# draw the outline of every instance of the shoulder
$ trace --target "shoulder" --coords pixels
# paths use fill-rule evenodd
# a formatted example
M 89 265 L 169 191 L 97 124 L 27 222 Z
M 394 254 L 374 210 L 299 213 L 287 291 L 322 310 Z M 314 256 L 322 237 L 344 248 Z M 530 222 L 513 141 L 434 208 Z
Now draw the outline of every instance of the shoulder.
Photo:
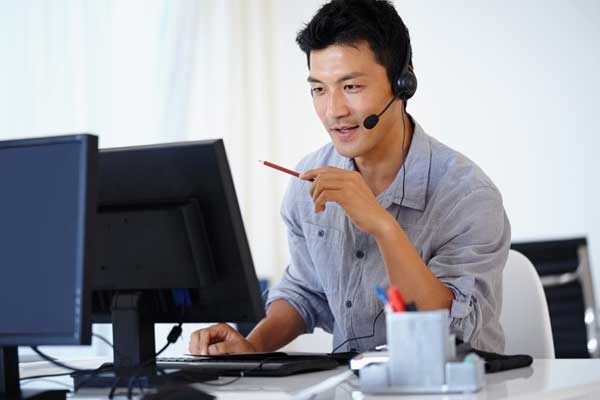
M 430 199 L 435 199 L 443 194 L 447 197 L 455 204 L 468 198 L 477 193 L 487 195 L 485 196 L 495 198 L 500 202 L 502 201 L 500 192 L 489 176 L 474 162 L 466 156 L 444 144 L 432 137 L 428 137 L 431 145 L 431 166 L 429 188 L 428 192 Z
M 506 214 L 501 193 L 490 177 L 474 162 L 461 153 L 431 137 L 427 137 L 430 143 L 431 155 L 429 181 L 425 213 L 435 230 L 434 248 L 446 245 L 452 240 L 458 238 L 456 244 L 467 245 L 471 243 L 488 243 L 496 244 L 503 252 L 510 242 L 510 223 Z

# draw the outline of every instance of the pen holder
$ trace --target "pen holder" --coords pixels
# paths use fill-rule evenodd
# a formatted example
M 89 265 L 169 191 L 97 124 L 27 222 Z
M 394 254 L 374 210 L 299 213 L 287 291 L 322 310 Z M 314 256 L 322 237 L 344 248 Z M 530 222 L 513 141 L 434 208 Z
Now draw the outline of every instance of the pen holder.
M 448 325 L 448 310 L 438 310 L 434 311 L 404 312 L 386 312 L 386 325 L 388 348 L 390 356 L 388 366 L 389 384 L 393 386 L 402 385 L 423 385 L 428 386 L 444 384 L 449 330 Z

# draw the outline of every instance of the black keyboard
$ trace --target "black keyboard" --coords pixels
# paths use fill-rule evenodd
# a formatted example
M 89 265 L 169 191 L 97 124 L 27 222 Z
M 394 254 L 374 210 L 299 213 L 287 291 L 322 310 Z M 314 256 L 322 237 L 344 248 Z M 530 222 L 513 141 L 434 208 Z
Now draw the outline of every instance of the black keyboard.
M 165 369 L 186 369 L 223 376 L 284 376 L 301 373 L 333 369 L 348 362 L 354 353 L 326 354 L 291 354 L 280 352 L 276 353 L 262 353 L 198 357 L 164 357 L 156 359 L 158 366 Z

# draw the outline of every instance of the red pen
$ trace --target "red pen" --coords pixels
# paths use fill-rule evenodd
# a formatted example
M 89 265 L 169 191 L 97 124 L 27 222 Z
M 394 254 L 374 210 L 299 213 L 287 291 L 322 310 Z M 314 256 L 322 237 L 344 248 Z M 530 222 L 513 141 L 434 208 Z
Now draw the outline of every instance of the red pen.
M 270 167 L 283 172 L 289 174 L 293 176 L 298 177 L 300 176 L 300 173 L 286 168 L 270 162 L 269 161 L 265 161 L 259 160 L 259 162 L 266 166 Z
M 389 302 L 392 308 L 392 311 L 397 312 L 402 312 L 406 311 L 406 308 L 404 300 L 400 292 L 397 288 L 392 286 L 388 289 L 387 293 Z
M 259 162 L 260 163 L 264 165 L 275 169 L 288 174 L 299 178 L 300 177 L 300 173 L 286 168 L 270 162 L 266 161 L 258 160 Z M 311 179 L 311 181 L 313 180 L 315 179 Z

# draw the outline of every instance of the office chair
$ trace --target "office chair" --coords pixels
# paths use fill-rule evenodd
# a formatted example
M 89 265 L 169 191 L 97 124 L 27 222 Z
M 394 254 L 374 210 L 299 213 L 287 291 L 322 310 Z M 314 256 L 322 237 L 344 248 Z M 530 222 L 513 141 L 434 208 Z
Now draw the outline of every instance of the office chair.
M 510 250 L 503 274 L 503 301 L 500 321 L 505 332 L 506 344 L 504 354 L 528 354 L 535 358 L 555 358 L 554 347 L 548 308 L 543 288 L 539 277 L 532 263 L 522 254 L 514 250 Z
M 587 243 L 585 238 L 574 239 L 513 243 L 511 247 L 528 257 L 532 262 L 540 275 L 548 303 L 556 353 L 556 358 L 579 358 L 600 357 L 600 350 L 598 343 L 598 325 Z

